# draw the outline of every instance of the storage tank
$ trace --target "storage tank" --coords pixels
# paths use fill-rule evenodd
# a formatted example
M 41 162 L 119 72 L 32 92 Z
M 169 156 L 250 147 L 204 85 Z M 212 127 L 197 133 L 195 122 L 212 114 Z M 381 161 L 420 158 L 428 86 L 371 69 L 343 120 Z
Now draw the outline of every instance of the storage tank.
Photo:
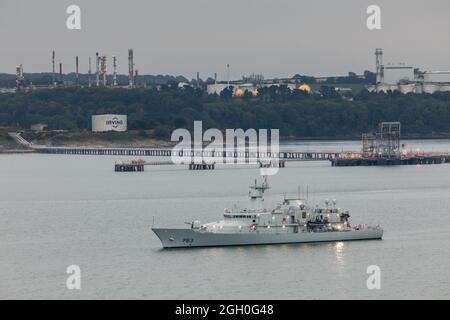
M 440 84 L 439 91 L 443 92 L 447 92 L 450 91 L 450 84 Z
M 399 87 L 400 92 L 402 92 L 404 94 L 411 93 L 415 93 L 416 91 L 416 85 L 413 83 L 409 84 L 400 84 Z
M 439 84 L 427 83 L 423 83 L 422 86 L 423 93 L 427 93 L 431 94 L 437 91 L 439 91 Z
M 92 132 L 101 132 L 116 131 L 123 132 L 127 131 L 127 115 L 103 114 L 105 115 L 92 115 Z

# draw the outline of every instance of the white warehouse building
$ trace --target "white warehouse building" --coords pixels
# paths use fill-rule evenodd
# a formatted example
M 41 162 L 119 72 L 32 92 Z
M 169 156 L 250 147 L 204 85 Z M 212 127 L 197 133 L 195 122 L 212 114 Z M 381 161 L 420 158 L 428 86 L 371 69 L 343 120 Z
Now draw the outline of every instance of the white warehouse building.
M 127 131 L 127 115 L 104 114 L 102 115 L 92 115 L 92 132 L 103 132 L 114 131 L 123 132 Z

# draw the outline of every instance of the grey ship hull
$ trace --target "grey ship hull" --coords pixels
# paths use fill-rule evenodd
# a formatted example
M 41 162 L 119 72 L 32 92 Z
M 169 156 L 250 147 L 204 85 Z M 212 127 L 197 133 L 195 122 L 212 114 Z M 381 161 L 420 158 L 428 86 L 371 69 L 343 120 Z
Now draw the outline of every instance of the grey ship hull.
M 233 246 L 242 245 L 282 244 L 291 243 L 322 242 L 341 241 L 362 240 L 381 239 L 383 234 L 383 230 L 379 228 L 367 228 L 359 230 L 343 231 L 317 232 L 281 233 L 219 233 L 203 232 L 191 229 L 151 228 L 161 241 L 164 248 L 201 247 Z

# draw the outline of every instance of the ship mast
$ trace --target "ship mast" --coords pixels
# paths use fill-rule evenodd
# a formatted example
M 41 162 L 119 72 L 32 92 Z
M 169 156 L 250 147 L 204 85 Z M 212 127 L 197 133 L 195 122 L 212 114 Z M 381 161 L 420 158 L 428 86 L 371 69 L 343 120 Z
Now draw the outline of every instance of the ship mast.
M 257 179 L 255 179 L 254 185 L 252 185 L 248 188 L 252 189 L 249 192 L 249 196 L 251 200 L 262 199 L 263 199 L 263 197 L 265 190 L 270 189 L 270 187 L 267 181 L 267 176 L 263 176 L 263 182 L 259 184 L 258 183 Z

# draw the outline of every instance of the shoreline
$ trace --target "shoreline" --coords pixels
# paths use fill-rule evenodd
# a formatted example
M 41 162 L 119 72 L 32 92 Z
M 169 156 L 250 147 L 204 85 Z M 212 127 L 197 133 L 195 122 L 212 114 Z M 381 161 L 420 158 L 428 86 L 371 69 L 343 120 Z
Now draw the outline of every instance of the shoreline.
M 28 130 L 23 131 L 16 128 L 3 128 L 0 133 L 0 153 L 33 153 L 34 151 L 27 148 L 27 146 L 19 144 L 8 135 L 9 132 L 21 132 L 23 138 L 36 146 L 76 148 L 172 148 L 180 142 L 167 141 L 168 138 L 155 138 L 148 131 L 144 132 L 133 130 L 123 133 L 114 132 L 100 133 L 94 133 L 87 131 L 76 131 L 68 132 L 46 131 L 36 132 Z M 292 144 L 306 142 L 310 143 L 335 142 L 358 142 L 362 143 L 360 134 L 349 134 L 347 135 L 319 136 L 307 136 L 303 137 L 295 136 L 281 136 L 279 139 L 280 144 Z M 412 140 L 422 140 L 426 141 L 433 140 L 446 140 L 450 139 L 450 133 L 432 133 L 428 134 L 406 134 L 402 135 L 401 140 L 406 143 Z M 204 146 L 210 143 L 205 141 Z
M 169 149 L 175 146 L 176 142 L 165 142 L 146 144 L 132 144 L 134 143 L 126 144 L 108 143 L 95 144 L 93 143 L 81 143 L 77 141 L 73 143 L 69 143 L 53 145 L 45 144 L 35 144 L 38 146 L 46 147 L 53 148 L 51 147 L 60 148 L 87 148 L 85 149 L 93 148 L 106 149 L 110 148 L 125 149 L 127 148 L 132 149 L 146 149 L 158 148 Z M 334 138 L 324 137 L 320 139 L 297 138 L 291 137 L 293 138 L 280 138 L 280 145 L 289 145 L 298 142 L 310 142 L 314 143 L 327 142 L 335 143 L 344 142 L 361 142 L 361 139 L 347 139 L 334 137 Z M 0 155 L 17 154 L 39 154 L 38 150 L 31 148 L 5 148 L 0 150 Z M 422 140 L 426 141 L 437 140 L 435 141 L 446 140 L 450 140 L 450 137 L 436 137 L 423 136 L 419 137 L 411 137 L 403 138 L 402 142 L 414 141 L 418 141 Z

